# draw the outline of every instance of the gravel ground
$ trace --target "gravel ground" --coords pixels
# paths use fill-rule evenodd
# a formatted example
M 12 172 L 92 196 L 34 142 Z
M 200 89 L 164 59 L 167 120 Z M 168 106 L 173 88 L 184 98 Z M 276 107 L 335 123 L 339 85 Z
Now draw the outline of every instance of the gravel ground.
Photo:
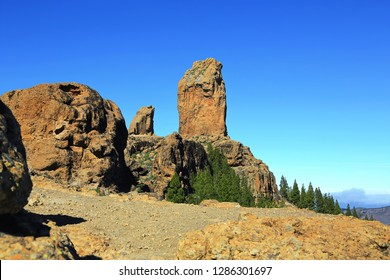
M 179 241 L 186 233 L 205 228 L 208 225 L 238 219 L 239 214 L 251 212 L 260 217 L 306 217 L 320 215 L 311 211 L 299 210 L 294 208 L 268 209 L 245 208 L 229 203 L 210 203 L 206 206 L 201 206 L 182 204 L 175 204 L 163 201 L 158 201 L 145 195 L 131 194 L 120 195 L 98 196 L 93 192 L 88 193 L 54 189 L 49 187 L 39 187 L 35 186 L 31 195 L 27 211 L 45 216 L 49 220 L 54 222 L 66 232 L 74 244 L 77 251 L 80 255 L 93 255 L 99 258 L 105 259 L 126 260 L 175 259 Z

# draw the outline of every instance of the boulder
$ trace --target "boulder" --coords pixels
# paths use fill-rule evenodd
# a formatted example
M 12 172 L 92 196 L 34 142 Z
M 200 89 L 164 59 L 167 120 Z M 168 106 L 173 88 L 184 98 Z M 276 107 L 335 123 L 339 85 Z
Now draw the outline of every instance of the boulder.
M 183 77 L 178 84 L 178 100 L 179 122 L 179 134 L 185 138 L 198 135 L 227 136 L 226 119 L 226 111 L 227 109 L 225 84 L 221 74 L 222 64 L 211 57 L 203 61 L 197 61 L 193 63 L 192 68 L 186 71 Z
M 390 227 L 377 222 L 370 222 L 343 216 L 321 216 L 308 218 L 302 217 L 287 217 L 274 218 L 266 217 L 258 218 L 254 214 L 244 213 L 240 215 L 239 220 L 210 225 L 204 229 L 189 233 L 180 241 L 177 256 L 178 260 L 390 260 Z
M 44 176 L 66 186 L 83 187 L 87 185 L 95 187 L 105 187 L 115 190 L 124 190 L 128 188 L 126 181 L 126 171 L 123 152 L 126 146 L 127 136 L 126 126 L 120 110 L 113 102 L 102 98 L 96 91 L 84 85 L 75 83 L 59 83 L 55 84 L 42 84 L 25 90 L 15 90 L 4 94 L 1 99 L 6 105 L 10 107 L 21 126 L 21 132 L 27 152 L 27 161 L 33 174 Z
M 28 202 L 28 198 L 32 189 L 32 184 L 26 161 L 25 149 L 23 145 L 19 125 L 9 108 L 0 100 L 0 214 L 10 214 L 19 212 Z
M 132 121 L 130 125 L 130 127 L 128 131 L 129 135 L 154 135 L 154 113 L 155 109 L 152 105 L 147 107 L 143 107 L 139 109 Z

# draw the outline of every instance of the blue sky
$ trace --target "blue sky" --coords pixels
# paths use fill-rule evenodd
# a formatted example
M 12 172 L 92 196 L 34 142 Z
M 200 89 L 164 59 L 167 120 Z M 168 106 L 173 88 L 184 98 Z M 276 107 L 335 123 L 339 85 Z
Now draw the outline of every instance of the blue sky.
M 367 194 L 380 194 L 389 199 L 383 204 L 390 203 L 390 2 L 377 0 L 366 1 L 330 0 L 206 1 L 202 0 L 192 1 L 38 1 L 1 0 L 0 5 L 0 35 L 2 39 L 0 47 L 0 93 L 48 82 L 74 81 L 88 85 L 119 105 L 128 125 L 139 107 L 149 105 L 156 106 L 155 130 L 158 135 L 164 136 L 178 130 L 177 95 L 177 83 L 193 61 L 213 57 L 224 63 L 223 74 L 227 88 L 228 108 L 227 126 L 230 137 L 251 147 L 253 154 L 267 163 L 279 181 L 281 175 L 285 175 L 291 185 L 294 179 L 307 186 L 310 181 L 324 192 L 340 192 L 352 189 L 362 190 Z

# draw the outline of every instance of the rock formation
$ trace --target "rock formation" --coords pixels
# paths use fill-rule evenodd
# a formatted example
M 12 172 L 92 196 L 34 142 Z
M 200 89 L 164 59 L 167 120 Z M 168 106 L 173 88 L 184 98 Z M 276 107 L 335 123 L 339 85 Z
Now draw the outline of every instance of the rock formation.
M 186 71 L 183 77 L 179 82 L 178 87 L 178 100 L 179 122 L 179 134 L 185 138 L 193 136 L 204 135 L 223 136 L 227 136 L 226 119 L 226 111 L 227 109 L 225 84 L 221 74 L 222 64 L 211 57 L 203 61 L 198 61 L 194 62 L 192 68 Z
M 277 184 L 274 175 L 263 161 L 255 158 L 248 147 L 236 141 L 224 138 L 226 139 L 221 139 L 213 143 L 215 147 L 220 149 L 227 159 L 229 164 L 241 178 L 246 178 L 249 185 L 254 192 L 255 195 L 260 195 L 264 197 L 271 197 L 275 199 L 279 199 Z
M 180 242 L 177 257 L 181 260 L 390 260 L 390 228 L 378 222 L 369 222 L 343 216 L 323 216 L 308 218 L 301 217 L 297 218 L 258 218 L 252 214 L 242 214 L 238 221 L 233 221 L 211 225 L 202 230 L 190 233 Z
M 154 107 L 150 106 L 146 107 L 143 107 L 138 111 L 136 115 L 133 119 L 130 125 L 129 131 L 129 135 L 154 135 L 154 119 L 153 121 L 154 115 Z
M 1 100 L 0 102 L 0 214 L 13 213 L 19 212 L 27 203 L 32 188 L 32 184 L 26 161 L 25 149 L 22 142 L 19 124 L 18 123 L 9 109 Z
M 204 148 L 201 144 L 183 139 L 179 134 L 173 133 L 160 142 L 156 150 L 157 154 L 155 161 L 153 163 L 153 173 L 156 178 L 156 186 L 155 191 L 160 194 L 163 194 L 168 186 L 171 179 L 176 172 L 179 175 L 184 189 L 188 189 L 189 185 L 190 174 L 197 174 L 198 170 L 203 170 L 208 163 L 207 154 Z
M 206 151 L 200 143 L 184 139 L 178 133 L 174 133 L 164 138 L 155 136 L 129 135 L 128 141 L 128 145 L 125 151 L 126 164 L 131 171 L 133 176 L 138 178 L 138 186 L 147 191 L 155 192 L 159 197 L 163 197 L 171 179 L 175 172 L 180 176 L 184 188 L 188 188 L 189 184 L 189 178 L 191 173 L 196 173 L 204 168 L 208 163 Z
M 27 154 L 27 160 L 32 173 L 53 179 L 62 184 L 78 188 L 87 185 L 98 187 L 107 187 L 122 190 L 126 189 L 124 183 L 126 175 L 123 152 L 126 146 L 127 132 L 125 122 L 119 109 L 112 101 L 102 99 L 98 93 L 87 86 L 75 83 L 60 83 L 56 84 L 42 84 L 28 89 L 12 91 L 4 94 L 1 99 L 12 111 L 21 126 L 21 131 Z
M 1 233 L 0 244 L 0 260 L 71 260 L 80 259 L 75 249 L 73 244 L 66 233 L 59 228 L 54 222 L 45 220 L 43 215 L 34 214 L 24 211 L 17 214 L 3 216 L 0 220 L 0 229 Z
M 178 100 L 178 106 L 180 121 L 179 132 L 183 137 L 195 142 L 202 143 L 205 147 L 209 142 L 215 147 L 220 149 L 227 158 L 230 166 L 234 168 L 237 174 L 241 177 L 247 178 L 250 186 L 253 190 L 255 195 L 261 195 L 276 198 L 278 198 L 278 192 L 275 177 L 269 170 L 267 165 L 254 157 L 249 148 L 236 141 L 231 140 L 227 135 L 227 130 L 225 121 L 227 108 L 226 103 L 226 92 L 224 83 L 221 72 L 222 64 L 214 59 L 210 58 L 203 61 L 195 61 L 192 68 L 186 71 L 183 78 L 179 81 Z

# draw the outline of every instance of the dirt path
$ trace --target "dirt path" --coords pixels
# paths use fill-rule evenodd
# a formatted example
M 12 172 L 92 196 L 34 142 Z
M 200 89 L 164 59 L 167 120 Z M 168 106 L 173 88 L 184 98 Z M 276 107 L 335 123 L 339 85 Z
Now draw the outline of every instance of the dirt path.
M 258 216 L 279 217 L 304 216 L 312 216 L 319 215 L 309 211 L 304 211 L 290 208 L 276 209 L 265 209 L 243 208 L 233 204 L 222 204 L 206 206 L 200 206 L 181 204 L 175 204 L 162 201 L 149 200 L 147 196 L 131 194 L 122 195 L 98 196 L 93 193 L 83 193 L 60 190 L 50 188 L 34 187 L 29 204 L 25 209 L 31 212 L 42 215 L 53 221 L 66 232 L 74 244 L 79 254 L 83 256 L 92 255 L 105 259 L 128 260 L 165 259 L 175 259 L 179 241 L 186 233 L 200 229 L 208 225 L 231 220 L 237 220 L 240 214 L 250 212 Z

